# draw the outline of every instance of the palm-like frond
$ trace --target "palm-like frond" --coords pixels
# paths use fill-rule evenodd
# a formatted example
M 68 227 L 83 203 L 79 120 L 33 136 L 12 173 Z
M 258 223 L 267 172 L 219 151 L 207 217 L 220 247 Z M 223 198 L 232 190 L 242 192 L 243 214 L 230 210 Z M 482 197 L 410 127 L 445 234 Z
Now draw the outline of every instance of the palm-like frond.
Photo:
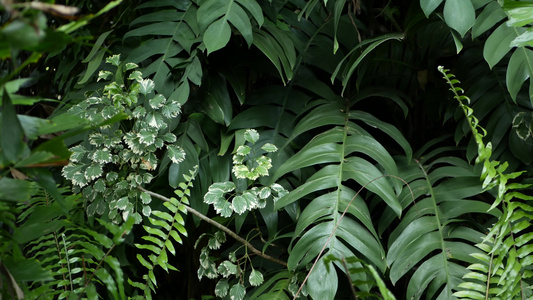
M 293 137 L 312 130 L 323 130 L 298 152 L 279 167 L 273 176 L 273 180 L 291 172 L 307 168 L 313 168 L 317 171 L 287 195 L 278 200 L 274 205 L 276 209 L 281 209 L 305 198 L 311 199 L 299 216 L 297 226 L 293 236 L 294 245 L 290 250 L 288 265 L 291 270 L 303 267 L 318 256 L 322 246 L 327 245 L 328 253 L 338 257 L 363 257 L 383 272 L 386 270 L 385 251 L 372 222 L 367 203 L 349 185 L 352 180 L 379 196 L 399 217 L 402 213 L 402 208 L 396 197 L 402 189 L 401 181 L 384 175 L 398 176 L 398 169 L 395 161 L 385 148 L 368 132 L 357 123 L 364 119 L 373 120 L 375 125 L 384 132 L 391 134 L 392 138 L 402 145 L 406 144 L 399 132 L 390 129 L 383 123 L 367 114 L 351 110 L 343 102 L 325 103 L 318 105 L 297 123 L 293 132 Z M 310 276 L 307 289 L 313 298 L 322 299 L 332 299 L 335 295 L 337 287 L 337 275 L 333 268 L 328 268 L 322 256 Z M 318 286 L 319 280 L 325 280 L 327 284 Z M 347 208 L 347 216 L 341 219 L 341 215 Z M 356 277 L 364 281 L 367 275 Z M 328 260 L 329 267 L 334 265 Z
M 442 299 L 451 299 L 453 294 L 466 271 L 465 264 L 472 263 L 471 253 L 479 252 L 473 244 L 482 240 L 483 235 L 471 220 L 470 214 L 485 214 L 490 207 L 487 203 L 470 198 L 481 193 L 482 189 L 479 177 L 468 163 L 456 157 L 442 156 L 446 148 L 437 148 L 422 158 L 407 164 L 405 160 L 400 163 L 400 176 L 408 181 L 415 195 L 416 199 L 404 195 L 400 196 L 402 205 L 408 209 L 401 221 L 389 235 L 389 244 L 387 256 L 387 264 L 390 268 L 390 280 L 395 285 L 404 275 L 409 281 L 406 294 L 407 299 L 433 298 Z M 385 229 L 393 216 L 393 212 L 385 212 L 380 221 L 380 233 Z M 493 210 L 491 214 L 497 217 L 501 214 Z

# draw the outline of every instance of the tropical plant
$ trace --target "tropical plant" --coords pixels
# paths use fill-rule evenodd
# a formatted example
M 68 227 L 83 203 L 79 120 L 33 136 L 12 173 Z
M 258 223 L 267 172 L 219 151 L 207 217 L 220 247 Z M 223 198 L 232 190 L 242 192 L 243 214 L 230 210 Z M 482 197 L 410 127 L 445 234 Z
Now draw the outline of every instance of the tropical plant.
M 532 238 L 531 233 L 523 232 L 529 228 L 532 208 L 527 202 L 533 198 L 518 191 L 529 188 L 530 184 L 510 183 L 509 181 L 518 178 L 523 172 L 504 173 L 509 164 L 491 160 L 492 150 L 490 142 L 485 145 L 482 139 L 486 135 L 486 131 L 478 125 L 477 119 L 468 105 L 471 99 L 461 94 L 465 91 L 456 85 L 460 82 L 447 70 L 439 66 L 439 70 L 443 75 L 468 120 L 474 137 L 478 146 L 479 157 L 475 160 L 483 166 L 481 177 L 483 181 L 483 188 L 489 190 L 497 187 L 497 197 L 490 209 L 501 206 L 504 213 L 495 224 L 477 247 L 481 249 L 486 253 L 469 253 L 478 260 L 468 268 L 474 272 L 467 273 L 464 277 L 472 280 L 459 285 L 468 291 L 459 291 L 454 295 L 470 299 L 481 299 L 485 298 L 502 299 L 527 298 L 531 296 L 531 284 L 529 280 L 532 274 L 529 269 L 531 248 L 528 244 Z
M 33 297 L 44 290 L 43 297 L 68 296 L 115 298 L 160 298 L 291 299 L 383 298 L 387 299 L 528 298 L 530 255 L 528 173 L 516 170 L 532 170 L 532 90 L 523 86 L 531 76 L 529 1 L 470 0 L 368 1 L 154 0 L 108 4 L 86 1 L 68 1 L 82 11 L 78 15 L 51 17 L 54 6 L 14 2 L 6 11 L 12 18 L 2 18 L 0 50 L 4 72 L 0 163 L 1 233 L 0 270 L 5 296 Z M 444 65 L 461 78 L 468 105 L 449 101 L 446 86 L 436 66 Z M 13 261 L 30 265 L 27 278 L 15 272 Z M 457 100 L 467 102 L 455 80 L 448 76 Z M 43 253 L 47 244 L 64 245 Z M 112 281 L 105 276 L 121 271 Z M 49 142 L 44 136 L 56 134 Z
M 156 168 L 160 159 L 156 157 L 157 150 L 165 150 L 168 159 L 177 164 L 184 159 L 185 154 L 180 147 L 170 144 L 176 141 L 176 137 L 172 132 L 172 120 L 180 113 L 180 105 L 175 101 L 168 101 L 164 96 L 154 93 L 154 82 L 150 79 L 144 79 L 134 63 L 121 64 L 120 57 L 116 55 L 106 59 L 107 62 L 118 68 L 115 75 L 110 71 L 99 71 L 98 80 L 107 80 L 115 76 L 115 80 L 105 85 L 101 93 L 90 94 L 88 98 L 70 108 L 67 113 L 88 121 L 92 125 L 102 124 L 95 130 L 90 132 L 83 143 L 70 148 L 72 154 L 68 165 L 63 168 L 62 173 L 64 177 L 71 181 L 73 186 L 80 189 L 89 203 L 85 203 L 88 217 L 107 214 L 107 218 L 117 224 L 133 216 L 138 224 L 142 219 L 139 211 L 148 218 L 151 214 L 150 197 L 140 192 L 136 187 L 151 183 L 153 176 L 150 172 Z M 125 117 L 129 118 L 129 124 L 122 123 L 106 124 Z

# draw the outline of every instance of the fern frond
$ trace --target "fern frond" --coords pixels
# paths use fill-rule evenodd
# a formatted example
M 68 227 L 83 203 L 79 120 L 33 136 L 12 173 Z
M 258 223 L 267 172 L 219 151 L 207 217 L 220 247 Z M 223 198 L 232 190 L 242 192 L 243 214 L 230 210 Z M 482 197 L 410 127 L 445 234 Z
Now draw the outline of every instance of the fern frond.
M 49 197 L 46 192 L 40 191 L 29 201 L 24 210 L 19 216 L 20 228 L 20 233 L 15 233 L 26 237 L 24 251 L 25 256 L 39 263 L 41 267 L 53 276 L 45 280 L 35 280 L 29 284 L 26 298 L 31 299 L 41 298 L 48 299 L 60 299 L 72 297 L 98 297 L 97 287 L 104 286 L 112 297 L 116 299 L 125 299 L 124 282 L 121 266 L 117 259 L 110 255 L 115 246 L 123 242 L 125 236 L 131 229 L 133 225 L 133 219 L 128 220 L 121 226 L 98 220 L 113 237 L 108 237 L 106 233 L 100 233 L 92 229 L 77 224 L 76 213 L 81 210 L 78 194 L 65 197 L 65 203 L 72 209 L 71 213 L 75 222 L 70 220 L 59 208 L 58 204 Z M 67 193 L 68 189 L 58 189 L 62 193 Z
M 480 125 L 472 110 L 469 106 L 471 100 L 466 96 L 461 94 L 465 91 L 456 85 L 460 83 L 447 69 L 439 66 L 439 71 L 443 74 L 446 81 L 468 120 L 471 131 L 478 147 L 478 155 L 476 162 L 483 165 L 481 178 L 485 190 L 495 190 L 496 198 L 490 209 L 502 207 L 503 213 L 484 238 L 483 243 L 476 245 L 486 253 L 473 255 L 478 260 L 468 268 L 473 271 L 465 275 L 466 281 L 459 286 L 463 289 L 453 295 L 467 299 L 524 299 L 532 296 L 532 258 L 533 246 L 531 242 L 533 238 L 530 232 L 533 208 L 529 203 L 533 197 L 519 192 L 531 186 L 528 184 L 510 183 L 524 172 L 505 173 L 508 164 L 497 161 L 491 160 L 492 150 L 492 145 L 482 142 L 487 132 Z
M 168 254 L 176 255 L 174 243 L 183 243 L 180 236 L 186 236 L 185 222 L 182 215 L 185 211 L 183 203 L 188 203 L 188 198 L 190 195 L 190 190 L 193 186 L 193 182 L 197 169 L 189 171 L 190 175 L 184 175 L 185 181 L 179 184 L 180 189 L 175 192 L 179 199 L 171 198 L 162 204 L 167 208 L 168 212 L 153 210 L 148 218 L 149 224 L 144 225 L 143 227 L 148 235 L 140 237 L 148 243 L 136 243 L 135 246 L 139 249 L 144 249 L 150 251 L 148 255 L 137 254 L 137 258 L 141 264 L 148 269 L 148 273 L 143 276 L 145 283 L 135 282 L 129 279 L 128 280 L 131 285 L 144 291 L 146 297 L 151 299 L 151 292 L 156 292 L 157 280 L 153 270 L 157 265 L 167 272 L 171 270 L 177 271 L 177 269 L 168 262 Z

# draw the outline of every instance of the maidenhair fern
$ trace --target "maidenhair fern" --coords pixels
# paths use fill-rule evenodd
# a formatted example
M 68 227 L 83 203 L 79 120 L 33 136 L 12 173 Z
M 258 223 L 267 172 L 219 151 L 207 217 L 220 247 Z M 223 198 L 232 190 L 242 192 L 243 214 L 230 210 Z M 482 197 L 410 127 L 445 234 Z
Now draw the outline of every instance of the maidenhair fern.
M 128 118 L 129 122 L 109 124 L 90 131 L 87 140 L 71 148 L 72 154 L 69 164 L 63 168 L 63 176 L 71 181 L 76 188 L 81 190 L 86 200 L 86 210 L 89 217 L 105 214 L 112 222 L 119 223 L 132 215 L 138 224 L 142 218 L 139 210 L 145 217 L 150 215 L 149 197 L 142 196 L 136 186 L 150 183 L 154 177 L 151 172 L 156 169 L 161 158 L 159 154 L 162 150 L 166 150 L 167 157 L 174 163 L 179 163 L 184 159 L 185 153 L 180 147 L 172 144 L 177 138 L 172 132 L 172 121 L 180 112 L 179 102 L 169 100 L 154 91 L 155 83 L 150 79 L 144 79 L 134 63 L 122 63 L 118 55 L 108 57 L 107 62 L 118 69 L 115 75 L 109 71 L 99 71 L 98 80 L 108 80 L 114 77 L 115 80 L 106 84 L 102 91 L 92 93 L 87 99 L 72 107 L 68 112 L 87 120 L 96 125 L 106 122 L 110 123 L 122 115 Z
M 449 71 L 439 66 L 439 70 L 443 75 L 468 120 L 472 132 L 478 148 L 478 156 L 475 162 L 483 166 L 481 177 L 484 190 L 495 190 L 496 198 L 491 208 L 501 208 L 503 213 L 485 237 L 483 242 L 476 246 L 485 253 L 471 255 L 479 260 L 467 268 L 471 271 L 464 276 L 465 281 L 458 286 L 464 290 L 456 292 L 455 296 L 465 299 L 529 299 L 532 295 L 532 271 L 533 261 L 531 253 L 533 252 L 531 226 L 533 206 L 528 203 L 533 197 L 519 192 L 531 186 L 513 181 L 524 172 L 504 173 L 509 164 L 491 160 L 492 147 L 490 142 L 486 144 L 482 141 L 487 132 L 478 124 L 478 120 L 473 114 L 473 110 L 468 106 L 470 99 L 463 94 L 463 89 L 456 86 L 459 82 Z
M 143 226 L 147 234 L 141 237 L 148 243 L 141 244 L 139 243 L 135 244 L 137 249 L 145 249 L 149 251 L 148 255 L 137 254 L 137 258 L 142 265 L 148 269 L 147 274 L 143 275 L 144 283 L 129 281 L 131 285 L 142 290 L 147 299 L 151 299 L 152 292 L 156 293 L 157 281 L 154 272 L 154 267 L 159 266 L 167 272 L 170 270 L 178 271 L 175 267 L 168 263 L 168 254 L 176 255 L 174 242 L 182 244 L 182 240 L 180 236 L 188 236 L 185 227 L 185 222 L 182 216 L 186 211 L 185 205 L 188 204 L 188 198 L 190 195 L 190 191 L 193 186 L 193 180 L 198 169 L 190 170 L 190 175 L 184 175 L 185 182 L 180 183 L 180 188 L 174 192 L 180 199 L 172 198 L 162 204 L 169 210 L 163 211 L 154 210 L 148 218 L 150 224 Z M 142 197 L 150 197 L 149 194 L 143 191 Z

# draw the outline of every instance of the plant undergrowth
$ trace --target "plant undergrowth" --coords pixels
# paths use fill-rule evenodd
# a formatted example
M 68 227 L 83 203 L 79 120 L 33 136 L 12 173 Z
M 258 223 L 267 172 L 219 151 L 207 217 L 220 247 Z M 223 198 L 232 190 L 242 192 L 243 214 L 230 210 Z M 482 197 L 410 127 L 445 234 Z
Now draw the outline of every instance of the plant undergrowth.
M 530 6 L 524 1 L 496 0 L 378 1 L 155 0 L 105 3 L 76 0 L 65 4 L 4 1 L 0 13 L 0 91 L 2 98 L 0 138 L 0 282 L 2 297 L 20 299 L 151 299 L 155 298 L 214 299 L 531 299 L 531 219 L 530 192 L 533 143 L 531 106 L 533 90 L 522 86 L 533 77 Z M 446 100 L 446 87 L 439 79 L 441 72 L 459 105 Z M 462 88 L 451 73 L 436 64 L 446 64 L 463 79 Z
M 491 160 L 492 152 L 492 145 L 489 141 L 486 145 L 483 140 L 487 133 L 485 129 L 480 126 L 477 118 L 473 115 L 473 111 L 469 106 L 470 100 L 467 96 L 463 95 L 464 91 L 461 87 L 457 86 L 460 82 L 446 68 L 438 67 L 463 111 L 467 119 L 478 148 L 476 163 L 482 166 L 481 177 L 483 184 L 483 189 L 488 191 L 492 190 L 495 194 L 495 200 L 490 209 L 501 208 L 502 214 L 492 226 L 489 231 L 476 246 L 484 252 L 470 255 L 475 258 L 476 262 L 468 266 L 469 272 L 462 277 L 467 281 L 460 284 L 461 291 L 455 292 L 455 296 L 466 299 L 523 299 L 530 298 L 532 294 L 531 281 L 532 273 L 530 269 L 532 264 L 531 256 L 532 250 L 529 244 L 533 237 L 529 230 L 531 222 L 533 207 L 528 203 L 533 197 L 522 193 L 532 185 L 522 183 L 516 180 L 524 171 L 505 173 L 509 163 Z

